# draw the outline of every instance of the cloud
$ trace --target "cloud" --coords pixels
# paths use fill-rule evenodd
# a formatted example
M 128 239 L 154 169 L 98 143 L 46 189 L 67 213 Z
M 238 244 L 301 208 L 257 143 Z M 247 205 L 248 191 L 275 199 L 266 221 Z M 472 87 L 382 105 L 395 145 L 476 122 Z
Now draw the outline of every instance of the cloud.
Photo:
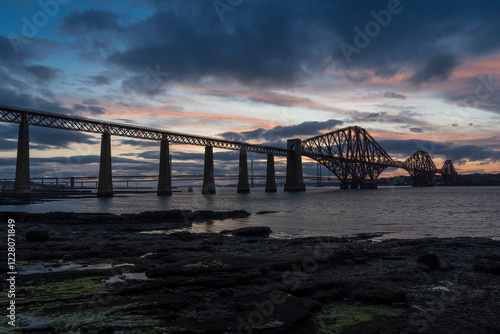
M 431 11 L 426 4 L 402 2 L 403 11 L 397 15 L 393 15 L 390 22 L 380 34 L 370 39 L 370 43 L 347 64 L 339 47 L 340 42 L 354 43 L 355 27 L 365 28 L 365 24 L 375 19 L 369 13 L 385 9 L 387 3 L 375 3 L 369 0 L 350 2 L 318 0 L 311 0 L 305 4 L 296 0 L 286 2 L 276 1 L 248 2 L 225 13 L 223 23 L 219 19 L 211 1 L 199 2 L 191 1 L 160 3 L 149 2 L 155 9 L 154 14 L 123 28 L 127 47 L 115 52 L 107 58 L 110 62 L 129 71 L 137 84 L 146 73 L 144 67 L 160 65 L 162 71 L 170 73 L 164 82 L 175 82 L 198 81 L 204 78 L 216 78 L 230 82 L 235 81 L 248 86 L 290 86 L 299 83 L 302 79 L 322 73 L 329 67 L 364 73 L 366 75 L 347 75 L 349 80 L 363 82 L 373 77 L 390 78 L 403 71 L 417 69 L 411 78 L 411 82 L 416 85 L 448 79 L 461 59 L 471 55 L 490 53 L 499 49 L 500 43 L 493 37 L 500 32 L 500 25 L 494 15 L 484 14 L 498 12 L 500 5 L 490 1 L 481 1 L 479 5 L 463 2 L 458 3 L 448 0 L 440 3 Z M 126 86 L 130 88 L 135 86 L 125 79 Z M 116 18 L 111 17 L 110 22 L 116 22 Z M 483 27 L 490 29 L 486 35 Z M 112 29 L 116 29 L 118 24 L 114 23 Z
M 421 128 L 409 128 L 409 131 L 416 133 L 422 133 L 425 131 Z
M 498 113 L 500 113 L 500 73 L 492 73 L 488 75 L 479 75 L 475 77 L 471 77 L 461 78 L 459 87 L 458 87 L 444 94 L 445 100 L 452 104 L 457 106 L 478 109 Z
M 93 75 L 95 76 L 90 76 L 88 77 L 89 83 L 93 85 L 98 86 L 110 85 L 111 83 L 110 77 L 109 79 L 108 77 L 101 75 Z
M 343 124 L 343 122 L 338 120 L 331 119 L 323 122 L 314 121 L 304 122 L 298 125 L 284 126 L 277 126 L 268 130 L 261 128 L 255 130 L 243 132 L 226 132 L 219 135 L 222 137 L 230 140 L 241 141 L 245 141 L 262 139 L 268 142 L 279 141 L 282 139 L 289 139 L 302 136 L 314 136 L 319 134 L 326 130 L 331 130 Z
M 393 92 L 386 92 L 382 94 L 384 95 L 383 96 L 387 98 L 391 98 L 398 99 L 406 100 L 406 96 Z
M 496 161 L 500 160 L 500 152 L 488 148 L 475 145 L 459 145 L 448 142 L 436 142 L 425 140 L 400 140 L 384 139 L 376 141 L 390 154 L 396 154 L 406 156 L 408 157 L 419 150 L 425 150 L 433 159 L 437 156 L 449 160 L 457 161 L 467 159 L 465 160 L 474 161 L 489 160 Z
M 30 166 L 44 165 L 49 164 L 55 163 L 60 164 L 75 165 L 92 164 L 98 164 L 100 161 L 100 155 L 86 155 L 84 156 L 64 156 L 44 158 L 30 158 Z M 137 160 L 112 156 L 112 163 L 117 164 L 121 164 L 125 163 L 130 164 L 142 164 L 145 162 Z M 5 166 L 16 166 L 16 158 L 0 158 L 0 165 Z
M 40 65 L 29 65 L 23 67 L 25 73 L 35 78 L 39 85 L 48 84 L 55 80 L 58 76 L 58 73 L 62 71 L 52 67 Z
M 72 144 L 85 144 L 94 145 L 99 143 L 99 141 L 89 134 L 72 131 L 58 129 L 30 126 L 29 130 L 30 140 L 30 149 L 45 150 L 54 149 L 67 148 Z M 20 127 L 16 124 L 2 124 L 0 126 L 0 130 L 2 134 L 2 139 L 0 142 L 0 151 L 17 150 L 18 129 Z
M 456 56 L 451 54 L 439 54 L 431 57 L 423 67 L 415 72 L 412 77 L 410 77 L 408 81 L 416 85 L 422 85 L 420 84 L 436 81 L 443 81 L 449 78 L 453 71 L 458 65 L 459 63 Z
M 90 9 L 83 11 L 74 11 L 62 19 L 62 23 L 59 30 L 64 34 L 82 34 L 109 31 L 115 31 L 120 29 L 119 19 L 119 15 L 110 11 L 106 11 L 95 9 Z

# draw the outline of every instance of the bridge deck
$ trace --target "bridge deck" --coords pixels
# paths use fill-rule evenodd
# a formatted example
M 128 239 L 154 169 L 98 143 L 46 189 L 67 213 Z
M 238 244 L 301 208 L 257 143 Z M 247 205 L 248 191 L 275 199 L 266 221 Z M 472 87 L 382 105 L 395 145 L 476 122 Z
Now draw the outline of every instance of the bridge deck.
M 168 131 L 160 129 L 123 124 L 81 117 L 64 115 L 14 107 L 0 105 L 0 121 L 4 122 L 21 124 L 24 121 L 30 125 L 43 127 L 102 134 L 107 133 L 118 136 L 150 140 L 159 141 L 166 140 L 172 143 L 206 146 L 232 150 L 243 150 L 256 153 L 273 154 L 279 156 L 288 156 L 288 150 L 280 148 L 221 139 Z

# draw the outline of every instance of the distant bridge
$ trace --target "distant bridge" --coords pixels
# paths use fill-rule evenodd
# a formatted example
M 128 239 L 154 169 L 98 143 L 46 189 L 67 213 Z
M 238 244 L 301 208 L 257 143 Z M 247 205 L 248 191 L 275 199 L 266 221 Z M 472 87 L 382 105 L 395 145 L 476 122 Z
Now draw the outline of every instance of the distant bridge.
M 317 161 L 329 169 L 341 182 L 341 188 L 376 188 L 375 181 L 383 170 L 389 167 L 394 167 L 406 169 L 412 178 L 414 186 L 432 186 L 435 173 L 441 173 L 446 184 L 455 184 L 457 174 L 451 161 L 447 160 L 441 169 L 437 169 L 427 152 L 418 151 L 403 162 L 392 159 L 366 130 L 355 126 L 334 131 L 304 140 L 298 139 L 287 140 L 287 149 L 174 132 L 164 130 L 52 113 L 0 105 L 0 121 L 19 124 L 19 131 L 14 192 L 20 194 L 31 194 L 29 159 L 29 125 L 36 126 L 102 134 L 98 188 L 97 195 L 101 197 L 113 196 L 110 135 L 160 141 L 160 167 L 158 179 L 158 195 L 172 195 L 171 173 L 169 157 L 169 142 L 175 143 L 205 146 L 204 176 L 202 192 L 206 194 L 215 194 L 215 182 L 213 160 L 213 147 L 240 151 L 238 182 L 238 193 L 249 193 L 247 152 L 251 152 L 267 154 L 266 192 L 276 192 L 276 181 L 274 167 L 274 155 L 287 156 L 287 167 L 285 191 L 305 191 L 302 172 L 302 155 Z

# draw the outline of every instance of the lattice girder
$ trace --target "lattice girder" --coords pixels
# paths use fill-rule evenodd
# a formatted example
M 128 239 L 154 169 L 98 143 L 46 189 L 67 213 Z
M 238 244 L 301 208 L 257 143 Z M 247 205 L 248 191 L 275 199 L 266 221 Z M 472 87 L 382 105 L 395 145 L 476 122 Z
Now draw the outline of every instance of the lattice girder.
M 441 169 L 441 173 L 443 178 L 443 181 L 445 185 L 449 185 L 456 184 L 457 180 L 457 173 L 451 160 L 446 160 Z
M 227 140 L 193 135 L 168 131 L 152 128 L 129 125 L 112 122 L 101 121 L 87 118 L 50 113 L 27 109 L 4 106 L 0 106 L 0 121 L 19 124 L 25 122 L 30 125 L 44 127 L 94 133 L 108 133 L 112 135 L 158 141 L 166 140 L 172 143 L 176 143 L 203 146 L 210 146 L 218 148 L 233 150 L 245 150 L 251 152 L 284 156 L 288 156 L 288 150 L 269 146 L 248 144 L 248 143 Z
M 374 182 L 385 168 L 394 165 L 393 160 L 373 138 L 367 131 L 359 127 L 354 126 L 334 131 L 324 134 L 302 141 L 302 153 L 306 156 L 318 161 L 334 173 L 342 183 L 363 183 Z
M 441 172 L 441 171 L 437 169 L 434 163 L 427 152 L 419 150 L 407 159 L 404 163 L 404 167 L 409 173 L 412 178 L 414 186 L 429 186 L 434 185 L 434 178 L 435 174 Z

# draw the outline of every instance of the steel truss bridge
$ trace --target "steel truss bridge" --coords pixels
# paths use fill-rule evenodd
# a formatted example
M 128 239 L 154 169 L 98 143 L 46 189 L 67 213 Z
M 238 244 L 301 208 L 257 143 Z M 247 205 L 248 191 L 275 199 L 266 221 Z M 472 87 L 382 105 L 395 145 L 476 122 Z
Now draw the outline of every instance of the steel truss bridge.
M 341 181 L 344 188 L 350 184 L 352 188 L 363 187 L 374 187 L 375 181 L 384 170 L 389 167 L 402 168 L 408 171 L 413 181 L 413 186 L 429 186 L 434 185 L 434 176 L 438 173 L 442 174 L 444 183 L 448 185 L 456 183 L 457 174 L 451 160 L 447 160 L 441 169 L 438 169 L 427 152 L 420 150 L 416 152 L 404 161 L 393 160 L 389 155 L 365 129 L 355 126 L 341 129 L 310 138 L 302 141 L 302 154 L 324 165 Z
M 287 150 L 279 148 L 260 145 L 254 145 L 242 142 L 200 136 L 151 128 L 97 120 L 88 118 L 50 113 L 33 110 L 0 105 L 0 121 L 19 124 L 24 123 L 35 126 L 101 134 L 106 133 L 111 135 L 157 141 L 165 140 L 172 143 L 176 143 L 218 148 L 232 150 L 244 150 L 250 152 L 270 154 L 281 156 L 287 156 Z
M 434 185 L 433 180 L 436 173 L 442 174 L 445 185 L 456 183 L 457 174 L 451 161 L 447 160 L 441 169 L 437 168 L 428 153 L 421 150 L 416 152 L 404 161 L 398 161 L 391 158 L 388 154 L 365 129 L 354 126 L 330 132 L 301 141 L 299 153 L 316 161 L 328 168 L 341 182 L 341 188 L 367 188 L 376 187 L 375 181 L 385 169 L 391 167 L 402 168 L 408 171 L 413 181 L 413 186 L 425 186 Z M 297 152 L 292 149 L 287 149 L 207 137 L 175 132 L 158 129 L 104 121 L 94 119 L 50 113 L 35 110 L 4 106 L 0 105 L 0 122 L 12 123 L 93 133 L 158 141 L 218 148 L 268 154 L 288 157 L 290 162 L 290 156 L 296 156 Z

